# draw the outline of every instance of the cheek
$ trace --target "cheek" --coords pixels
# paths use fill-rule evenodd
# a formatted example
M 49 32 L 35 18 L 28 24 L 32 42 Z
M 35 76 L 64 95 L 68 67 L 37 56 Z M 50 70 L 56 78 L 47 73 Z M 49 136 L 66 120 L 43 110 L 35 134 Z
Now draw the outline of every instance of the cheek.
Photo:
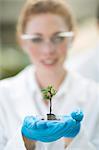
M 34 58 L 34 59 L 39 57 L 39 53 L 33 46 L 29 46 L 28 49 L 28 54 L 30 58 Z
M 65 44 L 65 46 L 63 45 L 61 46 L 59 51 L 60 55 L 64 55 L 64 57 L 67 53 L 67 48 Z

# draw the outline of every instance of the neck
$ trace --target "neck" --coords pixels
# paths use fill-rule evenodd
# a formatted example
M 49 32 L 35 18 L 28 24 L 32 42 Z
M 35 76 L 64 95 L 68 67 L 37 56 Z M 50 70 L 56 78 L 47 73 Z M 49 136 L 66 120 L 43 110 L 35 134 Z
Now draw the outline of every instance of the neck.
M 49 85 L 53 85 L 57 91 L 59 87 L 63 81 L 67 73 L 65 69 L 61 69 L 60 71 L 54 72 L 41 72 L 43 71 L 39 72 L 41 71 L 36 71 L 36 75 L 37 81 L 40 87 L 43 88 L 47 87 Z

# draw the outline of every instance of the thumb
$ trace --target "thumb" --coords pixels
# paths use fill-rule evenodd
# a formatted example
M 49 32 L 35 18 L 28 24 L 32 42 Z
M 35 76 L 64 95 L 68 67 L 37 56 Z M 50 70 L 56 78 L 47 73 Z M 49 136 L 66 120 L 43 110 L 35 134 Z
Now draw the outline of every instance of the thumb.
M 82 121 L 82 120 L 84 116 L 83 112 L 80 110 L 75 110 L 77 111 L 74 111 L 71 113 L 71 117 L 77 121 L 80 121 L 78 122 Z

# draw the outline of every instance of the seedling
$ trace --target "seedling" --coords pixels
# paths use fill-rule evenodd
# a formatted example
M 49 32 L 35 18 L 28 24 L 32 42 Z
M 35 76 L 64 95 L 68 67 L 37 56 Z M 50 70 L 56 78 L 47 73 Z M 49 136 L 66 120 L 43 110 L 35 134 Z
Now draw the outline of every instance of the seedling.
M 47 114 L 47 120 L 56 120 L 56 116 L 53 114 L 52 113 L 52 98 L 56 93 L 56 91 L 52 85 L 49 85 L 48 87 L 41 90 L 43 95 L 43 97 L 45 100 L 49 100 L 50 104 L 50 112 L 51 113 Z

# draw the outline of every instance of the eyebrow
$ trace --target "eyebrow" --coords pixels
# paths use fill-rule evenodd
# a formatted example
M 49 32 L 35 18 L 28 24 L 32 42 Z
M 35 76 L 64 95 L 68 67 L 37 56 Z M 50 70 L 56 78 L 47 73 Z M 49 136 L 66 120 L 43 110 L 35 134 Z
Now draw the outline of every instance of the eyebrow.
M 71 37 L 75 34 L 71 31 L 58 31 L 54 33 L 53 32 L 52 36 L 61 35 L 59 36 L 67 37 Z M 42 36 L 42 34 L 38 33 L 34 33 L 35 36 Z
M 51 35 L 55 35 L 63 32 L 67 32 L 65 31 L 58 31 L 54 33 Z M 42 33 L 36 33 L 38 32 L 32 34 L 39 36 L 42 36 Z

